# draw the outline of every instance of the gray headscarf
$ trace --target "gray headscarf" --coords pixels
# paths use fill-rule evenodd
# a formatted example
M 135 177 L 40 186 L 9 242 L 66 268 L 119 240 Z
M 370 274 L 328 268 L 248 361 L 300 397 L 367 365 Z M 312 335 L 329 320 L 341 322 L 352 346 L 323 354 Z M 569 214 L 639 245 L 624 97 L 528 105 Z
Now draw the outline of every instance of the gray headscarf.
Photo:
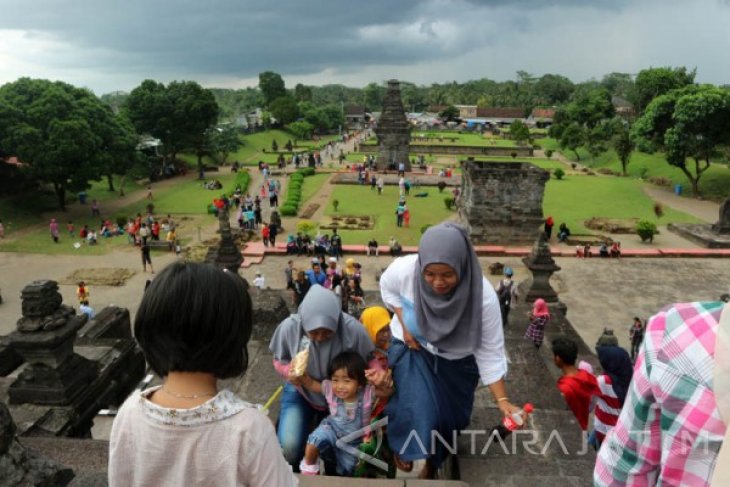
M 442 350 L 454 353 L 473 353 L 480 343 L 482 324 L 483 276 L 478 259 L 465 229 L 453 223 L 447 222 L 429 228 L 423 235 L 420 242 L 415 280 L 414 306 L 420 333 L 432 344 Z M 435 263 L 447 264 L 455 270 L 459 278 L 459 283 L 449 295 L 437 295 L 423 278 L 423 272 L 427 265 Z
M 353 317 L 342 312 L 339 298 L 331 291 L 319 285 L 313 285 L 298 308 L 298 313 L 290 316 L 280 323 L 273 334 L 270 344 L 274 359 L 288 364 L 299 351 L 299 347 L 305 333 L 318 329 L 330 329 L 335 333 L 329 341 L 319 343 L 312 341 L 309 345 L 310 350 L 307 366 L 307 373 L 316 380 L 320 381 L 328 378 L 328 370 L 331 360 L 341 352 L 351 350 L 359 353 L 366 361 L 374 347 L 363 325 Z M 302 393 L 311 403 L 323 407 L 327 406 L 323 396 L 302 388 Z

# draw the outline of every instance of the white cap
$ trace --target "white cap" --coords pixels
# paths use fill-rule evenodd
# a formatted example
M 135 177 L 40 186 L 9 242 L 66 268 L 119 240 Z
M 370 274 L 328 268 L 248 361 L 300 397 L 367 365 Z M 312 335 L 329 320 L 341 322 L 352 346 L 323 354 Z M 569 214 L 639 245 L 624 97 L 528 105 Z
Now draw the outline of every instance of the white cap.
M 337 258 L 335 257 L 330 257 L 329 260 L 330 263 L 335 263 L 337 262 Z

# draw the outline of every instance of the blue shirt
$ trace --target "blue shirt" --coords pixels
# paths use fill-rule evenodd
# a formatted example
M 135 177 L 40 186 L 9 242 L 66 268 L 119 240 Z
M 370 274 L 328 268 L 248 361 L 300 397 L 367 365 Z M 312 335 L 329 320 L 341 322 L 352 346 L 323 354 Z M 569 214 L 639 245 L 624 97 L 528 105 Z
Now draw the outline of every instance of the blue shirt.
M 324 286 L 325 281 L 326 277 L 325 273 L 321 271 L 316 275 L 313 269 L 306 270 L 306 274 L 311 285 L 315 285 L 318 284 Z

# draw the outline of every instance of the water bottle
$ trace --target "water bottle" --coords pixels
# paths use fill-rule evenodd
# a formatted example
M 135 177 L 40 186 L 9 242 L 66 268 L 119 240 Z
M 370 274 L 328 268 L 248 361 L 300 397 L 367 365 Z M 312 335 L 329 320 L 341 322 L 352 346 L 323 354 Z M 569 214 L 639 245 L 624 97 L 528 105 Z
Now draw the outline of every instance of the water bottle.
M 492 431 L 497 431 L 497 433 L 501 439 L 505 439 L 511 432 L 522 428 L 524 424 L 523 413 L 528 415 L 532 413 L 534 408 L 531 403 L 527 403 L 518 411 L 513 413 L 509 416 L 505 416 L 500 424 L 494 427 Z

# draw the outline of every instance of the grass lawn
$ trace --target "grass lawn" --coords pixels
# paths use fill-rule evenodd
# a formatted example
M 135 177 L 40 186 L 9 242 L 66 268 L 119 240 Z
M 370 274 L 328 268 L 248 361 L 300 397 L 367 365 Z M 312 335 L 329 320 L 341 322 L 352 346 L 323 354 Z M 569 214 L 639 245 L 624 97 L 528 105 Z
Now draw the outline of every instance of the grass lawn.
M 694 217 L 666 207 L 664 216 L 658 220 L 654 214 L 654 201 L 641 191 L 642 181 L 627 178 L 574 175 L 567 176 L 562 180 L 551 179 L 546 186 L 543 208 L 545 215 L 552 215 L 558 225 L 565 222 L 573 233 L 595 233 L 585 227 L 583 222 L 592 217 L 604 217 L 614 219 L 625 219 L 634 218 L 645 219 L 658 224 L 665 224 L 673 222 L 701 222 Z
M 328 173 L 320 173 L 306 177 L 303 180 L 301 197 L 300 202 L 300 208 L 305 208 L 306 203 L 321 189 L 324 184 L 332 175 Z
M 84 255 L 99 255 L 104 254 L 115 248 L 129 246 L 126 235 L 105 238 L 98 235 L 98 244 L 92 246 L 86 245 L 78 235 L 84 224 L 88 224 L 91 229 L 98 230 L 100 219 L 95 217 L 74 221 L 75 231 L 72 239 L 66 230 L 66 221 L 59 220 L 59 226 L 60 234 L 59 243 L 53 243 L 48 228 L 39 228 L 26 233 L 20 238 L 8 241 L 0 241 L 0 251 L 15 252 L 41 253 L 51 255 L 67 254 Z M 81 242 L 81 246 L 77 249 L 72 246 L 76 242 Z
M 324 213 L 329 216 L 340 215 L 369 215 L 375 217 L 375 226 L 373 230 L 342 230 L 337 232 L 342 236 L 344 244 L 366 244 L 372 236 L 382 245 L 386 245 L 391 235 L 395 236 L 403 245 L 417 245 L 421 235 L 420 229 L 423 225 L 439 223 L 455 215 L 453 211 L 447 210 L 444 204 L 444 198 L 449 195 L 446 191 L 440 194 L 436 188 L 428 188 L 424 190 L 429 193 L 429 197 L 419 198 L 413 197 L 413 193 L 407 199 L 407 204 L 411 213 L 410 228 L 396 226 L 395 210 L 398 202 L 399 195 L 397 186 L 386 186 L 381 196 L 367 186 L 349 185 L 335 185 Z M 339 207 L 336 214 L 330 202 L 335 199 L 339 200 Z
M 676 184 L 682 184 L 685 190 L 685 195 L 691 195 L 689 181 L 681 170 L 668 164 L 662 153 L 650 154 L 634 151 L 627 167 L 628 176 L 635 178 L 641 178 L 662 177 L 670 180 L 672 187 Z M 730 167 L 721 163 L 713 163 L 709 169 L 702 174 L 700 181 L 700 189 L 705 197 L 720 199 L 730 196 Z M 583 148 L 579 148 L 580 163 L 593 168 L 609 168 L 618 173 L 621 173 L 621 165 L 615 152 L 611 150 L 605 152 L 594 158 Z M 537 141 L 544 150 L 550 149 L 560 151 L 569 159 L 573 161 L 578 161 L 573 151 L 562 151 L 554 138 L 544 138 Z

